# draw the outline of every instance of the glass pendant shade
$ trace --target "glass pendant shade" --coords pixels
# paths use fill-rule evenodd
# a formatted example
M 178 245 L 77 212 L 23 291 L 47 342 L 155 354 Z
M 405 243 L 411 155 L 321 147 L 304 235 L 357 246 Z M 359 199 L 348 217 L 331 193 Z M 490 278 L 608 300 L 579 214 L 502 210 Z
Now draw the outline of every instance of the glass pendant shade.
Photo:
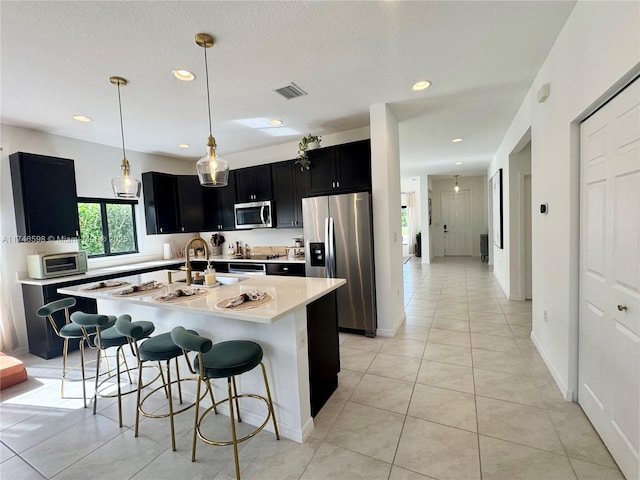
M 130 173 L 130 166 L 128 160 L 124 158 L 121 164 L 121 174 L 112 179 L 111 183 L 113 190 L 115 196 L 119 198 L 136 198 L 140 196 L 141 188 L 141 182 L 134 178 Z
M 141 182 L 131 175 L 129 162 L 126 157 L 123 122 L 122 115 L 122 107 L 120 93 L 120 87 L 128 84 L 127 80 L 121 77 L 114 76 L 110 78 L 110 83 L 117 86 L 121 135 L 123 158 L 121 162 L 121 173 L 111 181 L 112 188 L 115 196 L 119 198 L 136 198 L 140 196 L 141 188 Z
M 460 188 L 458 184 L 458 179 L 457 181 L 458 175 L 455 175 L 455 181 L 454 192 L 458 192 Z
M 197 172 L 200 184 L 207 187 L 223 187 L 228 185 L 229 167 L 227 161 L 218 155 L 217 156 L 215 139 L 211 135 L 208 141 L 207 150 L 207 154 L 198 161 L 196 165 Z

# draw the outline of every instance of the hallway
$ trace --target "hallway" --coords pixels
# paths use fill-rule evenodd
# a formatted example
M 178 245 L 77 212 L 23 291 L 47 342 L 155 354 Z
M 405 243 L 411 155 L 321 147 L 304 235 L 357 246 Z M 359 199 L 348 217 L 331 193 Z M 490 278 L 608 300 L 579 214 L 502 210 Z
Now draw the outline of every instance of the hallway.
M 506 301 L 487 265 L 476 258 L 445 258 L 424 266 L 414 258 L 404 265 L 406 323 L 394 338 L 340 334 L 342 367 L 338 389 L 315 419 L 315 430 L 303 445 L 284 439 L 276 442 L 271 432 L 263 432 L 241 445 L 240 456 L 243 479 L 276 480 L 292 479 L 337 480 L 475 480 L 612 480 L 623 479 L 606 449 L 577 404 L 564 402 L 530 339 L 531 303 Z M 134 396 L 124 399 L 125 428 L 118 428 L 115 401 L 101 398 L 96 417 L 77 400 L 59 399 L 59 359 L 45 361 L 30 355 L 23 355 L 31 379 L 3 392 L 0 419 L 0 477 L 9 479 L 124 478 L 162 480 L 179 478 L 229 480 L 234 477 L 232 449 L 199 445 L 197 462 L 190 462 L 192 415 L 188 413 L 176 418 L 177 453 L 168 448 L 168 425 L 162 420 L 144 419 L 139 438 L 133 438 Z

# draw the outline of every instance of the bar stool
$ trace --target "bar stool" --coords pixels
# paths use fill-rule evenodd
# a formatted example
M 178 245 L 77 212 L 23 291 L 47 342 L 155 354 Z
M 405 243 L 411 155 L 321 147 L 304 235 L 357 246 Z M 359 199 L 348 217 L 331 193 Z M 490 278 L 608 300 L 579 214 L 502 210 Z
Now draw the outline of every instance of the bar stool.
M 236 479 L 240 480 L 240 471 L 238 449 L 238 443 L 242 442 L 253 437 L 263 429 L 271 418 L 273 423 L 276 439 L 280 440 L 265 367 L 262 361 L 263 355 L 262 348 L 256 342 L 241 340 L 226 341 L 214 345 L 210 339 L 192 334 L 182 327 L 174 327 L 171 333 L 172 341 L 187 352 L 192 351 L 197 353 L 194 365 L 198 372 L 198 380 L 192 449 L 192 461 L 195 461 L 197 437 L 209 445 L 222 446 L 234 445 L 234 453 Z M 238 398 L 244 398 L 260 399 L 267 405 L 268 413 L 263 423 L 252 432 L 241 438 L 237 438 L 235 421 L 234 402 L 235 401 L 239 423 L 240 417 Z M 200 427 L 205 418 L 212 410 L 217 414 L 217 407 L 224 402 L 228 402 L 232 436 L 232 441 L 218 441 L 207 438 L 202 432 Z M 240 375 L 253 369 L 259 365 L 261 366 L 267 397 L 254 394 L 244 394 L 238 395 L 235 385 L 235 376 Z M 227 378 L 227 398 L 216 403 L 213 399 L 212 388 L 209 379 Z M 213 405 L 199 415 L 202 382 L 211 393 Z
M 174 410 L 172 391 L 172 384 L 177 384 L 180 405 L 183 403 L 181 382 L 196 379 L 181 379 L 178 362 L 178 358 L 185 352 L 173 342 L 170 333 L 165 333 L 149 338 L 139 345 L 137 341 L 143 337 L 144 331 L 139 322 L 131 322 L 131 318 L 125 315 L 118 318 L 115 327 L 118 333 L 126 337 L 133 349 L 138 365 L 138 383 L 136 409 L 135 432 L 134 436 L 138 438 L 140 415 L 149 418 L 169 418 L 170 423 L 171 441 L 172 450 L 176 451 L 174 416 L 187 410 L 195 405 L 195 401 L 178 410 Z M 154 389 L 142 397 L 142 370 L 145 362 L 157 362 L 162 378 L 162 385 Z M 144 403 L 147 399 L 160 390 L 164 390 L 166 396 L 168 400 L 168 411 L 164 413 L 152 413 L 144 411 Z M 170 361 L 175 359 L 175 365 L 177 380 L 171 381 Z M 166 362 L 166 381 L 163 374 L 162 361 Z M 191 334 L 198 335 L 194 330 L 188 330 Z
M 99 395 L 100 358 L 101 352 L 105 352 L 110 348 L 116 348 L 116 372 L 117 394 L 113 395 L 103 394 L 99 396 L 108 397 L 117 397 L 119 417 L 119 426 L 123 427 L 122 410 L 122 402 L 121 375 L 123 373 L 129 374 L 130 369 L 128 367 L 125 354 L 121 347 L 129 344 L 127 337 L 118 333 L 115 326 L 111 326 L 108 317 L 98 314 L 91 314 L 78 311 L 71 314 L 71 321 L 80 326 L 85 333 L 85 339 L 88 343 L 92 342 L 97 351 L 95 382 L 93 401 L 93 413 L 95 416 L 97 409 L 97 398 Z M 154 323 L 147 321 L 136 322 L 141 328 L 140 338 L 148 337 L 155 329 Z M 125 371 L 121 373 L 121 356 L 125 367 Z M 95 328 L 95 335 L 90 337 L 89 332 Z M 124 394 L 134 393 L 136 389 L 132 389 Z M 125 317 L 130 319 L 130 315 L 123 315 L 118 318 Z M 132 383 L 130 375 L 128 380 Z
M 74 297 L 69 297 L 54 301 L 46 304 L 37 310 L 36 314 L 41 317 L 48 319 L 52 328 L 56 334 L 63 339 L 63 361 L 61 387 L 61 398 L 70 398 L 65 396 L 64 390 L 65 382 L 76 381 L 67 379 L 67 375 L 78 366 L 67 368 L 69 340 L 74 339 L 78 339 L 81 359 L 80 368 L 82 377 L 83 399 L 85 408 L 87 407 L 86 392 L 86 388 L 85 381 L 94 377 L 86 377 L 85 368 L 85 343 L 88 347 L 92 347 L 88 338 L 96 334 L 96 327 L 88 327 L 83 331 L 82 327 L 72 322 L 70 318 L 70 309 L 76 305 L 76 301 Z M 105 328 L 109 328 L 115 324 L 116 316 L 107 316 L 104 324 Z M 57 313 L 63 311 L 64 313 L 64 325 L 60 327 L 56 321 L 55 317 Z

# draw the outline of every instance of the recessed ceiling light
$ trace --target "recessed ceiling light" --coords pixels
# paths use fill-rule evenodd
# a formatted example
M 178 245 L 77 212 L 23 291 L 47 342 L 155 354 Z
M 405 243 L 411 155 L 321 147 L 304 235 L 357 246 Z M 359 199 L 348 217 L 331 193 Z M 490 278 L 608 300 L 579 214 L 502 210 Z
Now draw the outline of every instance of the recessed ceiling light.
M 461 165 L 464 163 L 461 161 L 454 163 L 457 165 Z
M 92 120 L 91 118 L 81 115 L 73 115 L 72 118 L 77 121 L 82 122 L 91 122 Z
M 412 88 L 415 91 L 423 90 L 427 88 L 431 85 L 431 82 L 429 81 L 420 81 L 416 83 L 415 83 Z
M 463 138 L 455 138 L 453 139 L 452 140 L 453 143 L 458 143 L 463 141 Z
M 278 126 L 283 124 L 284 123 L 280 120 L 276 119 L 273 119 L 269 121 L 269 124 L 273 126 Z
M 182 81 L 192 81 L 195 79 L 195 75 L 191 72 L 186 70 L 177 69 L 179 70 L 173 70 L 172 73 L 174 77 Z
M 190 145 L 185 143 L 184 143 L 177 145 L 181 148 L 186 149 L 190 148 Z

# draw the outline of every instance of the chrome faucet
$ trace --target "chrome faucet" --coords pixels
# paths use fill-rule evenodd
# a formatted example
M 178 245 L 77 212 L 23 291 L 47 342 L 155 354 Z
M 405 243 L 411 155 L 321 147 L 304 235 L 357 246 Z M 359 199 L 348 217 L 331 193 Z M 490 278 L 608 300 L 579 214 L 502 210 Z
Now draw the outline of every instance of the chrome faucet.
M 195 242 L 201 242 L 204 246 L 205 254 L 205 258 L 209 263 L 209 252 L 207 242 L 199 236 L 193 238 L 188 241 L 185 247 L 185 264 L 183 268 L 186 272 L 186 285 L 189 286 L 192 284 L 192 280 L 191 275 L 192 271 L 191 266 L 189 255 L 189 249 L 191 245 Z

